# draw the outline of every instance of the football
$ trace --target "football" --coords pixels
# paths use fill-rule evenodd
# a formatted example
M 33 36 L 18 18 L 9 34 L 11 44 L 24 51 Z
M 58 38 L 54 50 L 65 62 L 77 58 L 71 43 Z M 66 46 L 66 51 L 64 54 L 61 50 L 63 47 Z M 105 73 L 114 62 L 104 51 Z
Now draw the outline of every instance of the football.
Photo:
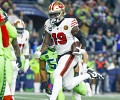
M 79 52 L 79 51 L 76 47 L 82 48 L 81 47 L 81 43 L 78 41 L 77 41 L 73 43 L 71 47 L 71 51 L 74 52 Z

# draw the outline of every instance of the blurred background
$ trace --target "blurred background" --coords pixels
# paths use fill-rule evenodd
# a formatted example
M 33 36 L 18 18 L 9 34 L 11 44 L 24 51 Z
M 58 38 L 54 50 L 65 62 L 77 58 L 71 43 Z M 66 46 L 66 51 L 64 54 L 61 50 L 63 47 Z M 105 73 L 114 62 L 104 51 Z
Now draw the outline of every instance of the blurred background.
M 93 92 L 93 94 L 116 93 L 120 92 L 120 0 L 58 0 L 61 1 L 65 4 L 67 13 L 66 17 L 75 17 L 78 21 L 80 30 L 83 32 L 87 40 L 87 47 L 86 49 L 89 55 L 89 58 L 88 67 L 91 67 L 103 75 L 104 75 L 105 79 L 104 81 L 94 80 L 90 80 L 91 87 Z M 2 9 L 6 12 L 7 12 L 9 21 L 12 23 L 17 19 L 19 18 L 23 20 L 24 21 L 26 25 L 26 31 L 27 29 L 30 33 L 30 38 L 29 42 L 30 46 L 30 67 L 26 74 L 21 74 L 22 78 L 18 76 L 17 83 L 16 91 L 41 93 L 44 92 L 41 86 L 39 87 L 39 91 L 35 89 L 34 83 L 36 82 L 40 84 L 40 77 L 36 77 L 39 73 L 39 68 L 35 68 L 39 66 L 39 65 L 37 61 L 35 62 L 33 57 L 33 53 L 36 51 L 36 47 L 41 44 L 43 40 L 42 40 L 44 33 L 44 22 L 49 18 L 47 17 L 48 11 L 48 7 L 51 2 L 56 1 L 54 0 L 0 0 L 0 5 Z M 21 88 L 21 84 L 23 84 L 22 90 Z M 19 81 L 22 80 L 22 82 Z M 116 100 L 118 99 L 113 99 Z

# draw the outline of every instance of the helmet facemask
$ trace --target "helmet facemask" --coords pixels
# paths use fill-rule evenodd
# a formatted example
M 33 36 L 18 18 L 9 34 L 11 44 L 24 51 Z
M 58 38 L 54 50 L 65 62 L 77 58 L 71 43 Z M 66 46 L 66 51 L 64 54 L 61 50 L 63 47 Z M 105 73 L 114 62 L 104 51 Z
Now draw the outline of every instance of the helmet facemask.
M 24 28 L 16 28 L 18 33 L 18 34 L 22 34 L 24 32 Z
M 50 13 L 49 12 L 49 16 L 51 24 L 56 24 L 59 23 L 62 19 L 63 21 L 64 16 L 63 11 L 58 12 Z

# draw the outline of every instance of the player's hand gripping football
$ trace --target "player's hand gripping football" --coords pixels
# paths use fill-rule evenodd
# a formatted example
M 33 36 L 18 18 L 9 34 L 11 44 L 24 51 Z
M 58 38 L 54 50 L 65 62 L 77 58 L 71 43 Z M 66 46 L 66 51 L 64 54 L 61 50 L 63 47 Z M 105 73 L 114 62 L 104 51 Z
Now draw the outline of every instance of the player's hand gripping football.
M 40 58 L 41 54 L 41 52 L 40 51 L 36 51 L 34 54 L 35 58 Z
M 20 57 L 17 57 L 16 63 L 19 69 L 20 68 L 21 68 L 22 65 Z
M 79 48 L 81 47 L 77 47 L 75 48 L 79 51 L 75 51 L 71 54 L 76 55 L 82 55 L 85 51 L 86 50 Z

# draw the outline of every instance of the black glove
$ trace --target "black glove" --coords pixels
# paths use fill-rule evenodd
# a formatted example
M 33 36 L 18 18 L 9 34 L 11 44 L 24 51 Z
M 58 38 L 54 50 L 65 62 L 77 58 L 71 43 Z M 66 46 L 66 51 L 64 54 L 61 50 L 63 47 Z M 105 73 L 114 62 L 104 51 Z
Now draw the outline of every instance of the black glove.
M 48 82 L 46 81 L 44 82 L 42 82 L 42 86 L 44 90 L 45 88 L 45 92 L 50 95 L 52 94 L 52 92 L 48 87 Z
M 52 91 L 48 88 L 47 89 L 46 87 L 45 92 L 50 95 L 52 94 Z
M 21 68 L 18 72 L 19 77 L 20 76 L 24 76 L 25 73 L 24 72 Z
M 18 67 L 19 69 L 22 65 L 20 57 L 17 57 L 17 58 L 16 62 Z

